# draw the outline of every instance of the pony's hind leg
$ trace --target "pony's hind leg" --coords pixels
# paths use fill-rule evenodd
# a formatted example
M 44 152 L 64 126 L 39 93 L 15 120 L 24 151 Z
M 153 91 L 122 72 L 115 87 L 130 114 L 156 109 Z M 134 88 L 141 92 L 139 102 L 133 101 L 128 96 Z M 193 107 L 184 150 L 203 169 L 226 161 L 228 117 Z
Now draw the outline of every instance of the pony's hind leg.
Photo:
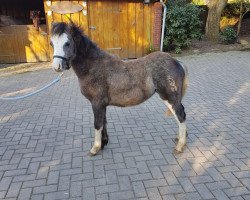
M 105 145 L 106 146 L 108 144 L 108 140 L 109 140 L 107 132 L 107 125 L 106 114 L 104 117 L 104 121 L 102 133 L 101 143 L 102 141 L 101 145 L 101 149 L 103 149 Z
M 183 150 L 187 142 L 187 135 L 186 120 L 186 116 L 183 105 L 181 103 L 173 104 L 172 104 L 165 100 L 165 103 L 169 109 L 173 114 L 177 122 L 178 122 L 179 130 L 177 138 L 177 142 L 178 141 L 174 151 L 174 153 L 181 153 Z

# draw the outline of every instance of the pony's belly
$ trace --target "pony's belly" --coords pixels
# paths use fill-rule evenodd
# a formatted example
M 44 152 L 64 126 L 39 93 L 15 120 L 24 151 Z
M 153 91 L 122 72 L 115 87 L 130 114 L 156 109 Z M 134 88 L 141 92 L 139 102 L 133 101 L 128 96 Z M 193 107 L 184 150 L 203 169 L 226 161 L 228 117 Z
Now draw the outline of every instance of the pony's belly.
M 116 95 L 111 96 L 109 104 L 112 105 L 121 107 L 125 107 L 137 105 L 145 101 L 149 98 L 154 94 L 154 91 L 146 92 L 146 93 L 141 90 L 133 90 L 126 93 L 120 93 Z

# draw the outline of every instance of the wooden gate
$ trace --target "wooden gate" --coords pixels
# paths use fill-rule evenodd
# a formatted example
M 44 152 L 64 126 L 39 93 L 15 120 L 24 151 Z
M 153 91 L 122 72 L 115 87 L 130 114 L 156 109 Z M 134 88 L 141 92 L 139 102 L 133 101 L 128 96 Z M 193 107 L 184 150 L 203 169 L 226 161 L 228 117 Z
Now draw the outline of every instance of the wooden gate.
M 96 42 L 101 48 L 113 54 L 119 55 L 122 58 L 135 58 L 140 57 L 146 54 L 146 52 L 150 45 L 150 41 L 152 37 L 152 5 L 146 5 L 140 2 L 136 1 L 111 1 L 107 0 L 105 1 L 88 1 L 88 14 L 89 34 L 90 38 Z
M 49 30 L 51 29 L 51 21 L 58 22 L 62 21 L 65 22 L 69 22 L 69 17 L 76 24 L 82 28 L 86 34 L 104 50 L 117 55 L 123 58 L 136 58 L 144 56 L 152 43 L 151 43 L 153 36 L 153 21 L 154 19 L 153 4 L 143 4 L 141 0 L 90 0 L 86 1 L 68 0 L 64 0 L 83 5 L 83 10 L 77 13 L 65 14 L 60 14 L 51 11 L 51 7 L 47 5 L 46 1 L 44 1 L 44 7 L 47 14 L 46 17 Z M 51 0 L 51 6 L 57 4 L 61 0 Z
M 42 25 L 38 31 L 31 25 L 14 25 L 12 26 L 0 27 L 0 63 L 11 63 L 28 62 L 49 61 L 49 51 L 48 38 L 47 34 L 46 25 Z

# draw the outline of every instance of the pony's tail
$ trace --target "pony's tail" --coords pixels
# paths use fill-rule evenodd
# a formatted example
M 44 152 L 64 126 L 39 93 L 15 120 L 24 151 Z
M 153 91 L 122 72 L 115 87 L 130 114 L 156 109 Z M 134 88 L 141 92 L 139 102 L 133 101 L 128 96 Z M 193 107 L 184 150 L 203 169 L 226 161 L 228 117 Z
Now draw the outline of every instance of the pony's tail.
M 179 63 L 182 67 L 184 71 L 184 76 L 182 84 L 182 100 L 184 96 L 185 96 L 189 82 L 188 70 L 186 66 L 182 63 L 178 61 Z M 174 114 L 169 110 L 167 110 L 166 113 L 167 116 L 171 116 Z
M 180 63 L 184 70 L 185 74 L 183 81 L 182 90 L 182 100 L 184 96 L 185 96 L 186 92 L 189 82 L 188 70 L 186 66 L 182 63 Z

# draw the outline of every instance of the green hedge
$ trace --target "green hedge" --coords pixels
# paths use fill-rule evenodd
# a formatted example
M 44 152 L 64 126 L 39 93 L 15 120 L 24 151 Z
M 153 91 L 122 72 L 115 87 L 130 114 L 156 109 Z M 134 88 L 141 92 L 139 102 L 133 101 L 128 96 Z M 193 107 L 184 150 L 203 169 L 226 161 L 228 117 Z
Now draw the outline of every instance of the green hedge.
M 182 48 L 186 48 L 191 45 L 191 40 L 195 38 L 200 39 L 201 39 L 202 35 L 201 30 L 202 20 L 201 22 L 200 16 L 202 9 L 195 5 L 194 4 L 186 3 L 182 0 L 177 0 L 179 1 L 170 1 L 167 5 L 168 9 L 166 19 L 166 26 L 164 44 L 164 50 L 167 51 L 171 50 L 175 50 L 176 53 L 180 53 Z

